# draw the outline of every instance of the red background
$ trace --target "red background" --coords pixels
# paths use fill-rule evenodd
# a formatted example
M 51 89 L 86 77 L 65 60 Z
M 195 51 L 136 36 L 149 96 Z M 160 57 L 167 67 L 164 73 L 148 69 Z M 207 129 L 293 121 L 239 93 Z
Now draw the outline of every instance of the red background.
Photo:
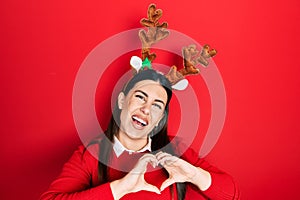
M 168 22 L 171 28 L 186 34 L 195 39 L 201 44 L 208 43 L 219 51 L 214 60 L 220 71 L 225 85 L 227 97 L 227 114 L 224 129 L 218 142 L 206 159 L 232 175 L 236 180 L 241 188 L 243 199 L 299 199 L 300 172 L 299 161 L 300 127 L 299 122 L 300 76 L 299 46 L 300 1 L 295 0 L 263 1 L 256 0 L 240 1 L 236 0 L 224 1 L 155 1 L 158 7 L 164 10 L 163 20 Z M 37 199 L 61 170 L 62 166 L 81 142 L 75 129 L 72 113 L 72 91 L 76 74 L 82 62 L 91 50 L 102 41 L 113 35 L 125 30 L 141 27 L 138 20 L 145 16 L 147 7 L 151 1 L 89 1 L 85 3 L 81 1 L 2 1 L 0 8 L 1 41 L 0 46 L 0 67 L 1 115 L 0 122 L 1 142 L 0 199 Z M 200 142 L 194 142 L 193 147 L 198 150 Z

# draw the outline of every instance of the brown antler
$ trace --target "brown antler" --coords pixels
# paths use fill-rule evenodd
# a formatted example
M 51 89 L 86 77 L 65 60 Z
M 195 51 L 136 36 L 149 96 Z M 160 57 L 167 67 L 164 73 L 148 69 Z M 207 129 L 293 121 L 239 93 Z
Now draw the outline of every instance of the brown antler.
M 212 57 L 216 55 L 216 50 L 212 49 L 211 51 L 209 45 L 204 45 L 204 46 L 200 54 L 198 50 L 196 49 L 196 45 L 191 45 L 182 49 L 183 61 L 183 65 L 184 67 L 178 71 L 177 70 L 176 66 L 172 66 L 170 70 L 166 76 L 168 78 L 172 85 L 176 84 L 178 82 L 188 75 L 196 74 L 200 73 L 200 69 L 196 68 L 195 66 L 199 63 L 205 66 L 208 66 L 209 62 L 208 64 L 207 58 Z
M 180 81 L 180 80 L 184 79 L 184 77 L 178 70 L 177 72 L 177 67 L 174 65 L 173 65 L 168 73 L 168 74 L 165 75 L 168 80 L 170 81 L 171 85 L 173 85 Z
M 179 72 L 184 76 L 191 74 L 197 74 L 201 71 L 199 69 L 195 67 L 196 63 L 195 60 L 199 52 L 196 48 L 196 45 L 191 45 L 187 47 L 184 47 L 182 50 L 182 51 L 184 66 Z
M 196 60 L 196 62 L 201 64 L 206 67 L 206 65 L 207 67 L 209 63 L 207 59 L 216 55 L 217 51 L 215 49 L 211 49 L 209 45 L 205 44 L 203 48 L 200 55 Z
M 156 9 L 156 5 L 154 4 L 150 4 L 148 8 L 148 19 L 144 18 L 141 20 L 141 24 L 146 27 L 156 27 L 167 28 L 167 24 L 168 23 L 164 22 L 161 24 L 160 25 L 158 21 L 162 16 L 162 10 L 160 9 Z
M 182 49 L 183 61 L 183 68 L 178 71 L 176 66 L 172 66 L 169 72 L 165 75 L 169 80 L 174 87 L 176 83 L 176 88 L 181 88 L 186 87 L 188 83 L 187 80 L 183 81 L 184 77 L 188 75 L 195 74 L 199 74 L 200 70 L 194 66 L 198 64 L 202 64 L 204 66 L 208 66 L 209 63 L 207 59 L 216 55 L 216 50 L 210 49 L 209 45 L 205 45 L 201 51 L 201 53 L 196 49 L 196 45 L 191 45 Z M 156 9 L 156 4 L 150 4 L 148 8 L 147 18 L 143 18 L 140 22 L 143 26 L 147 27 L 147 31 L 145 30 L 139 30 L 139 37 L 142 43 L 142 61 L 144 61 L 147 57 L 150 62 L 150 67 L 152 61 L 156 58 L 156 54 L 150 52 L 150 46 L 165 38 L 169 35 L 169 31 L 166 29 L 168 25 L 166 22 L 160 24 L 158 21 L 162 16 L 162 9 Z M 180 81 L 179 85 L 177 83 Z M 144 62 L 142 66 L 143 68 Z
M 139 33 L 139 37 L 142 43 L 142 60 L 146 60 L 144 59 L 147 58 L 150 60 L 148 61 L 152 61 L 156 58 L 156 54 L 150 52 L 150 47 L 157 42 L 165 38 L 169 35 L 169 31 L 165 29 L 169 26 L 164 21 L 161 25 L 158 21 L 162 16 L 162 10 L 160 9 L 156 9 L 156 5 L 155 4 L 151 4 L 148 8 L 148 19 L 144 18 L 140 21 L 142 25 L 148 28 L 147 32 L 144 30 L 140 30 Z

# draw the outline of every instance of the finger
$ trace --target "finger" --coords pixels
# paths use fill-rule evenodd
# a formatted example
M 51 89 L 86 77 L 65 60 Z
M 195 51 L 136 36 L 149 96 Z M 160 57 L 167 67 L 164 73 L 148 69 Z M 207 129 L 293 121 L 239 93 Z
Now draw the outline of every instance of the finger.
M 161 157 L 163 158 L 158 159 L 158 164 L 160 164 L 164 166 L 169 165 L 171 165 L 177 161 L 178 159 L 177 157 L 169 155 L 170 156 Z
M 158 161 L 155 155 L 151 154 L 145 154 L 141 159 L 142 163 L 143 162 L 149 163 L 150 162 L 154 168 L 155 167 L 158 165 Z
M 158 161 L 159 160 L 160 160 L 167 157 L 169 158 L 173 158 L 171 157 L 177 158 L 177 157 L 172 155 L 168 153 L 162 152 L 160 152 L 155 155 Z
M 156 157 L 154 155 L 150 154 L 144 154 L 140 159 L 139 157 L 139 162 L 146 163 L 144 162 L 148 162 L 152 160 L 156 160 Z
M 155 155 L 157 159 L 158 160 L 159 160 L 164 157 L 168 156 L 172 156 L 170 154 L 163 152 L 159 152 Z
M 144 190 L 157 193 L 157 194 L 161 194 L 161 191 L 156 187 L 150 184 L 146 183 L 145 184 L 144 189 L 142 190 Z
M 173 184 L 174 182 L 175 184 L 175 181 L 171 179 L 168 179 L 164 181 L 161 186 L 160 191 L 162 191 L 166 188 Z
M 148 153 L 145 153 L 140 159 L 140 160 L 145 159 L 147 159 L 149 157 L 156 158 L 156 156 L 152 154 Z
M 145 154 L 145 155 L 141 157 L 136 165 L 132 171 L 133 172 L 138 172 L 138 173 L 142 172 L 142 173 L 146 171 L 147 165 L 149 163 L 151 163 L 153 167 L 157 166 L 158 164 L 158 162 L 155 156 L 151 154 Z
M 162 153 L 156 155 L 157 161 L 158 159 L 158 164 L 165 165 L 165 163 L 164 163 L 169 157 L 169 159 L 173 156 L 167 153 L 162 152 Z
M 154 155 L 157 157 L 161 154 L 165 153 L 166 152 L 160 151 Z

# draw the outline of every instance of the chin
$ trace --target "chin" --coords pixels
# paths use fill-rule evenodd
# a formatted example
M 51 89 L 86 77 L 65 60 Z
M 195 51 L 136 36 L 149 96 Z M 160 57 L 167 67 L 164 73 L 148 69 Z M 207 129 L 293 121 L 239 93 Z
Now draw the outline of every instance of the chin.
M 148 138 L 148 134 L 142 134 L 139 132 L 140 133 L 136 132 L 138 133 L 132 133 L 131 131 L 131 134 L 127 134 L 129 138 L 130 137 L 132 139 L 144 139 Z

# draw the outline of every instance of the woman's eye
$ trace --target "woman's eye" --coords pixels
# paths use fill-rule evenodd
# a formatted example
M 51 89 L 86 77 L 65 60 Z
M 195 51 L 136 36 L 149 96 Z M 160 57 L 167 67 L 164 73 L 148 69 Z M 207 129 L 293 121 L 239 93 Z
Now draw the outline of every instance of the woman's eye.
M 153 104 L 154 107 L 159 109 L 163 109 L 162 108 L 159 104 Z
M 145 97 L 141 95 L 135 95 L 135 97 L 139 98 L 141 100 L 145 101 Z

